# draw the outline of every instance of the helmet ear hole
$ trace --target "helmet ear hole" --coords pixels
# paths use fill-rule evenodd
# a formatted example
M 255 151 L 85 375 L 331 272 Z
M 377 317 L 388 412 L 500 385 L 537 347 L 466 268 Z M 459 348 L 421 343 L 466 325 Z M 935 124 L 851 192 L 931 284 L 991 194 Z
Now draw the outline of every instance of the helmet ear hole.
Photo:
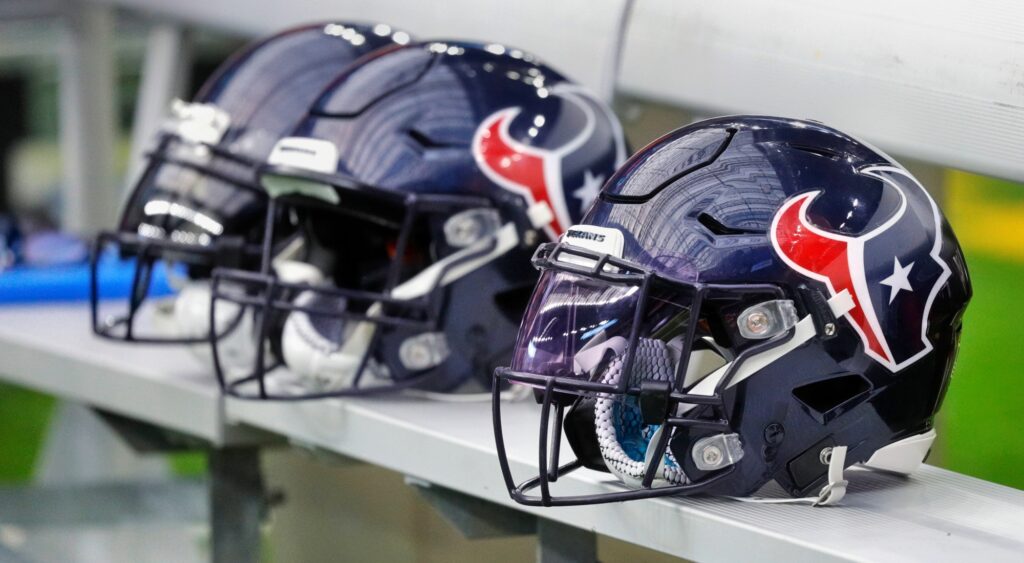
M 818 381 L 795 388 L 792 392 L 794 397 L 798 400 L 809 414 L 823 424 L 828 422 L 840 414 L 866 398 L 871 387 L 870 383 L 860 375 L 854 374 L 847 374 L 840 376 Z

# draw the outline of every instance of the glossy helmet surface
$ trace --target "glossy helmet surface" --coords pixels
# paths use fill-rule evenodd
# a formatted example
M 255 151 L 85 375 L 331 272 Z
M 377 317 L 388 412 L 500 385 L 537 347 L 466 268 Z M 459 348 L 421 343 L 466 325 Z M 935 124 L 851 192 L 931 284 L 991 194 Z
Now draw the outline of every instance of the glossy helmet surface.
M 517 484 L 509 470 L 499 403 L 495 401 L 495 430 L 503 472 L 512 497 L 521 503 L 541 505 L 583 504 L 698 492 L 746 497 L 773 479 L 793 496 L 814 494 L 826 483 L 833 447 L 846 446 L 846 461 L 909 473 L 924 458 L 934 436 L 932 422 L 949 382 L 971 286 L 960 246 L 936 203 L 911 174 L 884 153 L 818 122 L 768 117 L 738 116 L 704 121 L 672 132 L 635 154 L 611 179 L 583 221 L 556 243 L 541 246 L 533 260 L 542 273 L 521 328 L 511 367 L 497 370 L 496 379 L 534 386 L 542 406 L 539 475 Z M 552 492 L 558 477 L 581 467 L 612 472 L 629 490 L 596 495 L 561 496 Z M 563 431 L 576 459 L 560 466 L 557 446 Z
M 384 25 L 369 26 L 327 22 L 293 28 L 253 42 L 234 54 L 205 82 L 192 103 L 176 101 L 123 210 L 116 231 L 100 233 L 92 263 L 93 330 L 101 336 L 132 341 L 161 342 L 206 342 L 208 329 L 208 277 L 214 266 L 229 265 L 246 268 L 257 265 L 265 217 L 266 194 L 256 183 L 255 171 L 281 137 L 290 132 L 325 86 L 357 58 L 376 49 L 409 41 L 408 35 Z M 112 253 L 120 259 L 134 258 L 133 274 L 126 279 L 103 275 L 101 261 Z M 165 279 L 177 273 L 177 296 L 154 305 L 151 318 L 140 320 L 138 314 L 157 292 L 174 293 Z M 119 285 L 128 284 L 127 300 L 99 302 Z
M 494 367 L 508 361 L 521 313 L 537 275 L 527 261 L 540 240 L 553 240 L 580 217 L 626 154 L 620 126 L 608 107 L 583 88 L 524 52 L 502 46 L 436 41 L 381 52 L 365 59 L 337 80 L 311 108 L 307 119 L 272 152 L 261 183 L 272 195 L 273 212 L 290 217 L 302 238 L 284 254 L 268 248 L 259 275 L 221 268 L 215 275 L 215 309 L 248 307 L 261 322 L 259 356 L 241 361 L 215 344 L 214 358 L 227 392 L 246 397 L 292 399 L 388 391 L 402 388 L 446 392 L 459 388 L 487 390 Z

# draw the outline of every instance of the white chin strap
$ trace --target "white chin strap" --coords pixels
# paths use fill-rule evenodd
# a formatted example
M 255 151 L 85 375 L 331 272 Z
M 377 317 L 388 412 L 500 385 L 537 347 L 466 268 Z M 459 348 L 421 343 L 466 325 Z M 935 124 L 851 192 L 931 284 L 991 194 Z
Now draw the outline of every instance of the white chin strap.
M 827 485 L 814 497 L 778 499 L 746 498 L 736 498 L 744 501 L 776 504 L 795 503 L 810 504 L 814 506 L 825 506 L 837 504 L 845 495 L 847 482 L 842 478 L 847 449 L 846 445 L 832 448 L 829 464 Z M 729 383 L 730 387 L 749 377 L 813 338 L 817 333 L 812 317 L 807 315 L 796 324 L 793 337 L 781 345 L 747 359 L 736 371 Z M 700 381 L 689 392 L 693 394 L 711 395 L 719 383 L 729 370 L 731 364 L 726 364 Z M 834 317 L 838 318 L 844 315 L 855 306 L 848 292 L 844 290 L 829 299 L 828 304 Z M 695 405 L 687 404 L 680 407 L 680 412 L 686 412 L 692 409 Z
M 729 382 L 728 387 L 732 387 L 771 364 L 790 352 L 812 339 L 817 333 L 813 318 L 809 315 L 802 318 L 793 328 L 794 332 L 792 338 L 780 345 L 748 358 L 739 366 Z M 687 392 L 691 394 L 712 396 L 719 383 L 726 375 L 732 366 L 731 362 L 722 366 L 702 379 Z M 850 311 L 854 306 L 853 301 L 848 292 L 845 290 L 827 300 L 834 317 L 838 318 Z M 695 403 L 681 404 L 677 412 L 681 415 L 696 407 Z
M 287 317 L 282 334 L 282 353 L 285 364 L 308 387 L 323 391 L 335 390 L 351 385 L 366 350 L 373 338 L 375 324 L 368 322 L 347 323 L 343 320 L 337 319 L 330 321 L 341 325 L 344 332 L 337 342 L 321 335 L 314 326 L 310 315 L 302 312 L 293 312 Z M 295 301 L 295 305 L 308 306 L 313 302 L 316 294 L 312 292 L 303 292 Z M 373 304 L 367 312 L 368 317 L 380 314 L 380 304 Z M 369 375 L 376 376 L 376 370 L 370 370 Z
M 182 285 L 174 302 L 171 314 L 163 316 L 160 321 L 167 333 L 175 335 L 180 338 L 208 338 L 210 330 L 211 287 L 209 281 L 189 280 Z M 242 305 L 227 301 L 219 301 L 215 312 L 214 329 L 216 334 L 222 335 L 217 345 L 222 365 L 227 370 L 242 369 L 254 356 L 252 336 L 253 325 L 251 315 L 243 313 Z M 203 342 L 188 347 L 203 362 L 212 362 L 212 356 L 209 346 Z
M 252 368 L 252 362 L 255 357 L 254 323 L 252 314 L 244 310 L 244 306 L 227 300 L 219 300 L 215 312 L 215 333 L 221 335 L 218 340 L 218 356 L 223 369 L 231 373 L 248 373 Z M 173 334 L 180 338 L 208 338 L 210 328 L 211 286 L 209 280 L 186 280 L 178 282 L 178 292 L 170 314 L 162 316 L 159 321 L 166 333 Z M 303 263 L 274 263 L 279 278 L 285 281 L 316 283 L 322 279 L 322 274 L 313 266 Z M 212 354 L 207 344 L 201 343 L 188 347 L 203 362 L 212 362 Z
M 910 474 L 921 464 L 927 455 L 936 436 L 936 432 L 932 429 L 923 433 L 902 439 L 877 450 L 870 459 L 863 463 L 865 467 L 904 474 Z M 747 498 L 734 498 L 739 501 L 777 504 L 809 504 L 815 506 L 828 506 L 838 504 L 846 494 L 847 482 L 843 477 L 847 446 L 837 446 L 832 448 L 828 466 L 828 480 L 817 496 L 781 499 Z M 794 337 L 780 346 L 753 357 L 740 366 L 730 382 L 731 386 L 759 371 L 785 354 L 810 340 L 817 333 L 812 320 L 808 315 L 796 324 Z M 729 368 L 727 364 L 704 378 L 688 392 L 694 394 L 711 395 Z M 833 314 L 837 319 L 850 311 L 854 305 L 848 292 L 844 290 L 827 301 Z M 681 405 L 680 414 L 692 409 L 694 405 Z
M 340 339 L 336 342 L 323 337 L 314 327 L 309 314 L 294 311 L 286 320 L 282 335 L 283 359 L 291 371 L 306 383 L 324 391 L 342 389 L 351 385 L 376 333 L 377 323 L 366 321 L 346 322 Z M 391 296 L 398 299 L 410 300 L 426 295 L 432 288 L 450 284 L 515 248 L 519 241 L 515 224 L 507 223 L 492 234 L 438 261 L 392 290 Z M 368 367 L 368 375 L 379 378 L 388 377 L 384 367 L 374 363 Z M 381 303 L 375 303 L 367 309 L 366 316 L 373 318 L 381 314 Z M 303 300 L 310 301 L 314 298 L 311 292 L 297 298 L 297 305 Z M 483 252 L 493 243 L 495 247 L 486 253 L 471 259 L 466 257 Z
M 827 483 L 816 496 L 793 498 L 732 497 L 733 500 L 752 503 L 769 504 L 808 504 L 812 506 L 829 506 L 838 504 L 844 497 L 846 493 L 848 481 L 843 479 L 847 446 L 836 446 L 831 449 L 828 466 L 828 479 Z

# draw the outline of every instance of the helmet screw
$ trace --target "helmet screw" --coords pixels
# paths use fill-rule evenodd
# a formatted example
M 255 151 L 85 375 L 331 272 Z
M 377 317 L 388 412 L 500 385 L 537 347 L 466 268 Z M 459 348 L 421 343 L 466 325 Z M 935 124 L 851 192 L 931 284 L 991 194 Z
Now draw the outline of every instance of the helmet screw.
M 827 323 L 824 327 L 824 332 L 826 336 L 831 336 L 835 335 L 836 331 L 836 327 L 834 323 Z
M 453 238 L 457 238 L 460 242 L 469 243 L 479 238 L 479 224 L 470 220 L 464 220 L 466 221 L 461 221 L 454 225 L 452 229 Z
M 709 466 L 717 466 L 722 460 L 722 452 L 717 446 L 709 445 L 704 448 L 701 454 L 703 462 Z
M 770 445 L 775 446 L 779 444 L 783 441 L 785 434 L 784 428 L 780 423 L 774 422 L 766 426 L 763 433 L 765 442 Z
M 408 338 L 401 343 L 398 352 L 400 362 L 407 370 L 418 371 L 436 367 L 446 360 L 450 352 L 445 333 L 422 333 Z
M 824 465 L 830 465 L 831 461 L 833 447 L 826 447 L 821 450 L 819 457 L 819 461 Z
M 763 334 L 769 329 L 770 320 L 767 314 L 762 311 L 754 311 L 746 317 L 746 326 L 749 331 L 754 334 Z
M 417 366 L 429 364 L 430 352 L 426 347 L 417 342 L 418 343 L 411 343 L 405 350 L 406 353 L 404 358 L 407 364 Z

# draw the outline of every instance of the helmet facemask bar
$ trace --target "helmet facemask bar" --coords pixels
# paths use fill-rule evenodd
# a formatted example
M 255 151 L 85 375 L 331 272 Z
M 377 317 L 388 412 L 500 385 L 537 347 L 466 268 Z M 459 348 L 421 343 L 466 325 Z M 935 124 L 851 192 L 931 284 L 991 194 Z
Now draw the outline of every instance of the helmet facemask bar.
M 184 190 L 163 187 L 158 176 L 173 171 L 194 175 L 193 182 L 215 180 L 218 190 L 237 190 L 259 202 L 267 197 L 246 174 L 255 169 L 255 162 L 216 145 L 192 141 L 173 133 L 161 135 L 158 147 L 146 155 L 150 162 L 137 184 L 164 195 L 161 200 L 129 201 L 129 206 L 161 203 L 159 212 L 141 211 L 147 220 L 149 215 L 161 216 L 156 225 L 140 221 L 138 228 L 129 227 L 127 215 L 122 219 L 122 230 L 100 232 L 95 240 L 90 257 L 90 306 L 94 333 L 108 339 L 157 344 L 205 344 L 211 336 L 209 326 L 184 328 L 172 325 L 160 327 L 174 322 L 171 303 L 156 304 L 152 319 L 140 320 L 139 314 L 145 302 L 160 295 L 174 299 L 197 271 L 201 279 L 217 266 L 244 267 L 257 261 L 260 246 L 247 240 L 245 234 L 217 234 L 215 229 L 223 226 L 214 219 L 204 215 L 188 197 L 191 188 Z M 101 271 L 103 263 L 111 258 L 134 259 L 123 310 L 111 312 L 103 303 L 110 288 L 125 284 L 125 280 L 106 279 Z M 171 229 L 169 222 L 194 220 L 198 233 Z M 217 326 L 213 336 L 218 338 L 234 330 L 238 319 L 232 319 Z M 195 160 L 171 155 L 173 144 L 202 156 Z M 220 168 L 239 168 L 238 174 L 230 174 Z M 148 320 L 156 323 L 158 327 L 142 328 Z
M 533 326 L 554 326 L 555 314 L 546 322 L 534 313 L 545 309 L 537 303 L 538 295 L 554 286 L 554 276 L 574 275 L 587 283 L 602 283 L 636 288 L 637 297 L 628 314 L 632 322 L 624 345 L 617 347 L 622 372 L 613 383 L 593 380 L 597 372 L 585 379 L 565 375 L 541 362 L 539 369 L 550 373 L 502 368 L 496 371 L 493 392 L 493 420 L 500 463 L 511 497 L 522 504 L 547 506 L 589 504 L 702 492 L 736 469 L 734 463 L 701 474 L 697 479 L 684 473 L 682 459 L 676 468 L 685 480 L 673 482 L 664 478 L 671 442 L 677 434 L 684 440 L 711 433 L 723 436 L 733 433 L 723 394 L 744 362 L 791 339 L 792 328 L 764 340 L 748 342 L 723 351 L 722 366 L 694 381 L 687 382 L 691 354 L 707 329 L 707 318 L 721 303 L 738 301 L 740 296 L 759 295 L 768 300 L 782 298 L 782 290 L 771 284 L 722 285 L 673 281 L 635 263 L 562 243 L 541 246 L 533 259 L 543 274 L 520 333 L 519 351 L 548 336 L 530 340 Z M 641 413 L 647 440 L 642 475 L 635 475 L 636 489 L 589 495 L 552 496 L 550 486 L 562 476 L 583 467 L 609 470 L 604 448 L 596 461 L 585 457 L 594 452 L 576 451 L 576 459 L 561 465 L 558 459 L 563 432 L 574 449 L 585 442 L 577 429 L 571 432 L 565 426 L 577 409 L 598 411 L 601 400 L 605 409 L 632 409 L 633 417 Z M 499 392 L 507 382 L 532 385 L 541 407 L 537 476 L 517 484 L 512 474 L 505 445 Z M 642 326 L 655 307 L 663 308 L 668 297 L 681 305 L 689 319 L 682 331 L 681 347 L 671 378 L 636 380 L 632 375 L 638 364 L 638 350 L 644 349 L 644 342 L 660 332 L 663 339 L 668 324 Z M 713 388 L 695 392 L 696 383 L 718 377 Z M 578 326 L 589 327 L 594 323 L 581 322 L 561 328 L 568 334 L 576 334 Z M 599 433 L 596 422 L 582 433 Z M 587 351 L 586 345 L 575 352 L 577 358 Z M 613 327 L 617 321 L 614 317 L 603 326 Z M 604 303 L 606 292 L 594 300 Z M 519 354 L 514 362 L 525 363 Z M 616 411 L 612 410 L 612 420 L 617 422 Z M 553 293 L 545 293 L 550 304 Z
M 439 330 L 448 278 L 500 251 L 498 233 L 489 234 L 419 270 L 410 270 L 404 262 L 416 246 L 424 249 L 420 227 L 431 218 L 444 218 L 469 209 L 492 208 L 488 200 L 476 197 L 409 193 L 367 186 L 337 174 L 326 174 L 280 166 L 267 166 L 265 173 L 307 180 L 333 189 L 340 201 L 328 202 L 304 192 L 279 195 L 269 201 L 268 218 L 275 213 L 304 217 L 308 226 L 311 211 L 329 227 L 365 213 L 361 206 L 389 206 L 387 223 L 394 226 L 393 252 L 379 287 L 340 287 L 332 283 L 331 269 L 357 266 L 340 259 L 323 272 L 328 278 L 290 280 L 271 243 L 274 224 L 269 220 L 259 273 L 220 268 L 214 272 L 211 318 L 217 315 L 215 308 L 223 301 L 251 310 L 254 320 L 255 360 L 235 370 L 224 364 L 221 347 L 213 341 L 214 362 L 219 380 L 227 393 L 245 399 L 300 400 L 386 392 L 417 386 L 432 377 L 434 369 L 411 370 L 400 378 L 375 357 L 375 350 L 389 331 L 400 331 L 407 339 Z M 336 358 L 317 358 L 345 373 L 298 375 L 286 369 L 286 336 L 299 322 L 337 328 L 335 346 L 325 353 Z M 330 361 L 343 361 L 335 355 L 352 353 L 343 370 Z M 368 244 L 367 240 L 342 240 L 341 244 Z M 342 255 L 345 248 L 329 249 L 333 255 Z
M 323 391 L 304 389 L 299 393 L 282 392 L 271 388 L 267 381 L 278 368 L 282 368 L 286 365 L 269 344 L 273 320 L 294 313 L 300 313 L 333 321 L 368 323 L 383 327 L 428 331 L 435 327 L 438 307 L 435 292 L 413 300 L 400 300 L 378 293 L 330 287 L 320 287 L 306 283 L 283 282 L 276 276 L 236 270 L 215 270 L 212 286 L 213 299 L 210 311 L 211 319 L 216 319 L 218 302 L 225 302 L 241 306 L 241 311 L 255 316 L 254 341 L 264 344 L 255 346 L 255 358 L 252 363 L 253 369 L 246 375 L 239 377 L 233 374 L 222 360 L 222 348 L 219 340 L 212 340 L 214 367 L 222 387 L 228 394 L 241 398 L 285 400 L 315 399 L 353 394 L 365 394 L 395 388 L 381 386 L 370 389 L 360 388 L 371 354 L 364 353 L 351 379 L 351 389 Z M 326 298 L 344 299 L 349 303 L 357 302 L 379 304 L 383 307 L 400 307 L 406 315 L 371 314 L 348 311 L 327 311 L 315 307 L 295 303 L 290 297 L 310 291 Z M 421 379 L 413 377 L 394 384 L 401 387 L 415 385 Z M 367 350 L 372 349 L 380 333 L 375 331 L 367 345 Z M 256 384 L 256 394 L 246 389 Z M 225 285 L 232 286 L 241 290 L 225 290 Z

